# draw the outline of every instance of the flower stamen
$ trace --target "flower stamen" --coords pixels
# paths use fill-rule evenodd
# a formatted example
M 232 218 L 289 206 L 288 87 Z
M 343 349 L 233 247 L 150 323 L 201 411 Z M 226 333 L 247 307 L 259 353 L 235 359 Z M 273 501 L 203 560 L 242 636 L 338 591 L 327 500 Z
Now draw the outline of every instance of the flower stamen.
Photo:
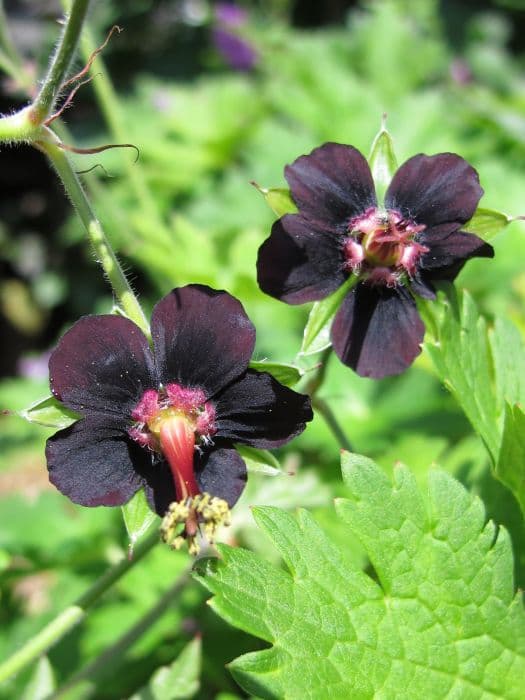
M 179 550 L 187 540 L 189 553 L 195 556 L 200 552 L 200 544 L 197 539 L 201 531 L 201 525 L 204 532 L 204 536 L 212 545 L 218 530 L 221 526 L 228 526 L 231 521 L 230 509 L 226 501 L 205 492 L 177 502 L 171 503 L 161 525 L 161 539 L 174 549 Z M 185 526 L 177 533 L 180 525 Z

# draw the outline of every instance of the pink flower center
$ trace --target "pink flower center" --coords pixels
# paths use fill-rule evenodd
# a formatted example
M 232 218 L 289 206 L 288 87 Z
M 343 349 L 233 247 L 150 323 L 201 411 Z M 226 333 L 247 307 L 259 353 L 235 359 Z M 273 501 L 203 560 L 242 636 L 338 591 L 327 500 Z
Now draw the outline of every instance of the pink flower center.
M 182 500 L 198 495 L 200 491 L 195 478 L 193 465 L 195 449 L 199 449 L 200 445 L 209 444 L 216 431 L 215 424 L 215 410 L 212 404 L 206 401 L 204 393 L 198 389 L 188 389 L 175 384 L 169 384 L 160 391 L 150 389 L 146 391 L 131 414 L 134 424 L 128 431 L 129 436 L 142 446 L 162 454 L 170 466 L 178 499 Z
M 407 275 L 413 278 L 420 257 L 430 249 L 417 242 L 417 237 L 426 227 L 402 217 L 401 213 L 395 210 L 381 210 L 374 207 L 368 209 L 365 213 L 351 220 L 348 227 L 348 235 L 344 241 L 343 249 L 345 261 L 344 268 L 373 284 L 393 286 L 403 282 Z

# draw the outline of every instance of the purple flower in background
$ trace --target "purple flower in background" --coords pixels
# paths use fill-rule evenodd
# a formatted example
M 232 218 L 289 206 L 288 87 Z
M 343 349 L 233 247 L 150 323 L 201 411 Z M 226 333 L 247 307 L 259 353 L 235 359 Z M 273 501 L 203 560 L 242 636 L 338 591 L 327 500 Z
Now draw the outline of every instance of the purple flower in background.
M 309 398 L 284 387 L 269 374 L 247 369 L 255 343 L 255 330 L 239 301 L 227 293 L 196 284 L 173 290 L 154 307 L 151 324 L 153 351 L 141 330 L 132 321 L 116 315 L 84 316 L 62 337 L 49 362 L 51 388 L 55 397 L 82 417 L 77 423 L 48 439 L 46 453 L 51 483 L 74 502 L 86 506 L 123 505 L 144 485 L 149 502 L 160 516 L 169 511 L 164 526 L 170 540 L 176 526 L 182 523 L 194 552 L 199 550 L 193 541 L 201 525 L 210 537 L 240 496 L 246 482 L 246 467 L 232 443 L 264 448 L 278 447 L 300 433 L 312 416 Z M 174 541 L 180 547 L 181 536 Z
M 247 72 L 253 70 L 257 63 L 258 55 L 254 47 L 238 33 L 246 23 L 248 18 L 247 11 L 232 3 L 218 3 L 215 8 L 215 25 L 212 31 L 213 44 L 224 60 L 231 68 L 238 71 Z
M 286 167 L 284 172 L 299 213 L 286 215 L 274 223 L 270 236 L 259 249 L 258 282 L 264 292 L 290 304 L 299 304 L 328 297 L 352 275 L 358 276 L 358 283 L 345 297 L 336 315 L 331 332 L 333 347 L 342 362 L 362 376 L 377 378 L 400 373 L 410 365 L 421 350 L 424 328 L 412 294 L 429 299 L 435 299 L 434 281 L 454 279 L 469 257 L 493 257 L 493 248 L 476 236 L 459 230 L 473 215 L 483 193 L 476 171 L 458 155 L 447 153 L 430 156 L 419 154 L 406 161 L 396 172 L 385 195 L 384 207 L 378 206 L 372 175 L 366 159 L 352 146 L 327 143 Z

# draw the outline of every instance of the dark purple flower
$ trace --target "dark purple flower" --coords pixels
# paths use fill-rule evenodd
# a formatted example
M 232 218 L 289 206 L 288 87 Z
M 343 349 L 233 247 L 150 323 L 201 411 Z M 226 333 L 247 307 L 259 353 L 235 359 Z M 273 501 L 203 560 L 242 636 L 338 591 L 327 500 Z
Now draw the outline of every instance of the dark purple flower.
M 254 69 L 258 59 L 257 53 L 253 46 L 247 41 L 235 33 L 224 28 L 219 27 L 213 29 L 212 34 L 213 43 L 215 47 L 229 67 L 240 72 L 248 72 Z
M 255 343 L 255 330 L 239 301 L 226 293 L 195 284 L 173 290 L 154 307 L 151 324 L 153 351 L 141 330 L 132 321 L 116 315 L 84 316 L 63 336 L 49 361 L 51 390 L 56 398 L 83 417 L 77 423 L 48 439 L 46 454 L 51 482 L 75 503 L 88 506 L 125 504 L 142 485 L 153 508 L 162 516 L 170 507 L 176 511 L 176 523 L 185 523 L 186 534 L 192 539 L 200 523 L 211 525 L 218 519 L 218 510 L 233 506 L 244 488 L 247 468 L 232 444 L 239 443 L 262 448 L 278 447 L 300 433 L 312 416 L 309 398 L 284 387 L 268 374 L 247 369 Z
M 248 19 L 248 14 L 245 9 L 231 3 L 218 3 L 215 8 L 215 25 L 212 31 L 212 40 L 215 47 L 222 57 L 226 64 L 236 71 L 248 72 L 254 69 L 258 60 L 258 54 L 253 45 L 242 36 L 240 32 Z
M 233 3 L 221 2 L 215 5 L 214 10 L 216 21 L 223 25 L 233 28 L 241 27 L 247 23 L 248 19 L 248 13 L 245 9 Z
M 259 249 L 258 282 L 263 291 L 290 304 L 319 300 L 331 294 L 352 275 L 358 276 L 358 283 L 345 297 L 333 323 L 331 334 L 334 349 L 341 361 L 362 376 L 377 378 L 400 373 L 410 365 L 421 350 L 424 328 L 412 294 L 435 299 L 434 281 L 453 280 L 470 257 L 493 257 L 493 248 L 476 236 L 459 230 L 473 215 L 483 193 L 476 171 L 458 155 L 447 153 L 430 156 L 419 154 L 406 161 L 396 172 L 385 195 L 384 207 L 378 205 L 372 175 L 366 159 L 352 146 L 327 143 L 286 167 L 284 172 L 299 213 L 286 215 L 274 223 L 270 236 Z

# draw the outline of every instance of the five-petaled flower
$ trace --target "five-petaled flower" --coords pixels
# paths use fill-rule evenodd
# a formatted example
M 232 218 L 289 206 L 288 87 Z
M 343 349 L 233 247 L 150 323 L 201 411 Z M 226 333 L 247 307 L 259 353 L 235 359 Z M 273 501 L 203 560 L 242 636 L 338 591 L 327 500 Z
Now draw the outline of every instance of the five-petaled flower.
M 131 321 L 118 315 L 84 316 L 64 335 L 49 359 L 51 391 L 63 404 L 83 416 L 79 421 L 48 439 L 46 454 L 51 482 L 72 501 L 88 506 L 125 504 L 142 485 L 153 508 L 162 516 L 168 511 L 165 533 L 171 540 L 176 526 L 182 523 L 194 551 L 199 551 L 194 540 L 201 525 L 207 535 L 213 535 L 216 526 L 223 521 L 243 490 L 246 479 L 246 465 L 233 446 L 235 442 L 266 449 L 282 445 L 301 432 L 312 416 L 309 398 L 281 385 L 269 374 L 248 369 L 255 342 L 255 330 L 239 301 L 225 292 L 196 284 L 173 290 L 154 307 L 151 325 L 153 351 L 141 330 Z M 179 535 L 174 545 L 183 543 Z
M 435 298 L 434 281 L 454 279 L 469 257 L 493 257 L 493 248 L 476 236 L 459 230 L 473 215 L 483 193 L 476 171 L 458 155 L 447 153 L 430 156 L 419 154 L 406 161 L 396 172 L 387 190 L 383 206 L 378 205 L 372 175 L 366 159 L 354 147 L 335 143 L 327 143 L 287 166 L 284 172 L 299 213 L 285 215 L 274 223 L 270 236 L 260 248 L 258 260 L 258 282 L 263 291 L 290 304 L 320 300 L 331 294 L 353 274 L 359 282 L 345 297 L 335 317 L 331 333 L 333 347 L 342 362 L 363 376 L 378 378 L 399 373 L 408 367 L 420 352 L 425 329 L 418 313 L 413 294 L 429 299 Z

